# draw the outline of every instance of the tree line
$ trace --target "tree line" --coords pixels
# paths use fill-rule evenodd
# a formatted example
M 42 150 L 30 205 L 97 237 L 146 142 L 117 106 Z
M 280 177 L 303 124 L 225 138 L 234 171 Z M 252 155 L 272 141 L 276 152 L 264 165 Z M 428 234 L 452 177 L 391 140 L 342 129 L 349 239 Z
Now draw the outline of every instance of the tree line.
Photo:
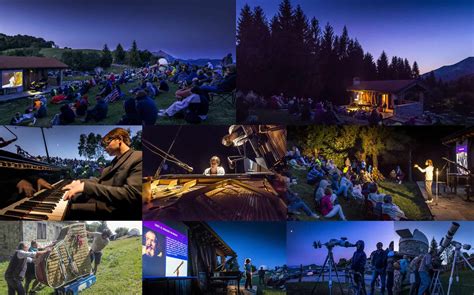
M 264 95 L 270 95 L 282 93 L 286 96 L 301 96 L 325 99 L 338 103 L 344 102 L 347 95 L 345 88 L 352 83 L 354 76 L 364 80 L 415 79 L 419 77 L 419 69 L 416 61 L 412 64 L 405 58 L 394 56 L 390 59 L 384 51 L 376 61 L 370 52 L 365 52 L 356 38 L 350 38 L 348 29 L 345 25 L 340 35 L 336 35 L 333 28 L 328 22 L 322 30 L 319 22 L 314 16 L 309 20 L 300 6 L 293 7 L 290 0 L 284 0 L 280 3 L 278 13 L 268 21 L 264 11 L 259 5 L 253 8 L 246 4 L 241 10 L 237 27 L 237 51 L 239 67 L 238 85 L 241 90 L 246 91 L 252 90 Z
M 9 36 L 5 34 L 0 33 L 0 51 L 11 49 L 26 48 L 52 48 L 56 46 L 53 41 L 46 41 L 45 39 L 27 35 L 19 35 Z
M 88 134 L 80 134 L 78 145 L 78 152 L 79 156 L 87 158 L 88 160 L 97 159 L 95 160 L 103 159 L 104 153 L 105 151 L 101 144 L 102 140 L 102 135 L 91 132 Z M 141 138 L 142 132 L 140 129 L 135 135 L 131 137 L 131 147 L 135 150 L 141 150 Z M 127 131 L 131 134 L 130 130 Z
M 116 49 L 112 52 L 106 43 L 101 51 L 99 51 L 67 50 L 62 54 L 61 60 L 74 70 L 84 70 L 82 71 L 92 70 L 97 67 L 107 68 L 111 66 L 112 63 L 127 65 L 134 67 L 141 67 L 146 63 L 156 63 L 158 57 L 155 57 L 149 50 L 139 50 L 136 41 L 133 41 L 132 46 L 129 51 L 125 51 L 120 43 L 117 45 Z

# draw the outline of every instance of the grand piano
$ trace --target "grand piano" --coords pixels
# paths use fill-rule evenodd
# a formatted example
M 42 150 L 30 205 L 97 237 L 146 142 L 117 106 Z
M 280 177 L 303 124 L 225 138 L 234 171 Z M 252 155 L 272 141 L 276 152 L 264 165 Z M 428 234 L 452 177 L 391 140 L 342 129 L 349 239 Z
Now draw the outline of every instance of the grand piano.
M 278 165 L 282 165 L 286 149 L 286 130 L 283 126 L 267 125 L 256 125 L 252 126 L 234 125 L 236 129 L 240 131 L 239 147 L 234 147 L 242 150 L 246 146 L 251 148 L 253 153 L 242 153 L 228 158 L 229 166 L 235 165 L 239 161 L 243 163 L 243 170 L 232 174 L 207 176 L 200 174 L 171 174 L 145 178 L 143 190 L 143 218 L 147 220 L 164 219 L 186 221 L 208 221 L 215 220 L 238 221 L 277 221 L 286 219 L 287 209 L 285 202 L 275 189 L 275 169 Z
M 67 214 L 69 207 L 69 202 L 63 200 L 64 191 L 60 190 L 71 181 L 65 177 L 65 172 L 61 167 L 38 161 L 29 159 L 20 155 L 2 150 L 0 150 L 0 172 L 2 189 L 0 205 L 0 219 L 15 220 L 15 219 L 34 220 L 46 220 L 55 221 L 64 220 Z M 44 177 L 53 184 L 53 189 L 42 189 L 36 192 L 31 198 L 19 193 L 15 186 L 18 180 L 25 179 L 36 179 L 39 177 Z M 32 187 L 37 187 L 34 183 Z

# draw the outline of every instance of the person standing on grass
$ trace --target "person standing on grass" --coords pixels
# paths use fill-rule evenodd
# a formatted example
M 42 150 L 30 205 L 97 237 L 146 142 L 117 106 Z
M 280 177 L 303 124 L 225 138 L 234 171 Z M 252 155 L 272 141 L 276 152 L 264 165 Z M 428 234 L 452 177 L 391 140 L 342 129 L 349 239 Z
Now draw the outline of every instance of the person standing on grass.
M 263 268 L 262 266 L 258 272 L 259 278 L 259 284 L 265 285 L 265 270 Z
M 94 262 L 94 266 L 93 273 L 95 275 L 97 271 L 98 265 L 101 263 L 102 251 L 109 243 L 110 242 L 109 238 L 111 235 L 111 231 L 108 229 L 104 229 L 102 233 L 98 232 L 88 232 L 87 234 L 89 237 L 93 237 L 93 240 L 89 254 L 90 256 L 91 262 Z
M 432 203 L 433 202 L 432 195 L 432 190 L 433 174 L 434 168 L 433 163 L 431 159 L 427 159 L 425 163 L 426 167 L 422 168 L 417 164 L 416 163 L 414 167 L 416 168 L 423 173 L 425 173 L 425 189 L 427 193 L 428 197 L 428 199 L 424 202 L 428 203 Z
M 244 270 L 245 268 L 245 278 L 246 276 L 245 284 L 245 288 L 246 290 L 250 290 L 253 289 L 252 282 L 252 272 L 251 259 L 249 258 L 248 257 L 245 261 Z
M 376 251 L 372 252 L 370 261 L 373 269 L 373 273 L 371 283 L 371 290 L 370 295 L 374 295 L 375 287 L 376 282 L 378 277 L 380 277 L 381 283 L 381 294 L 385 293 L 386 274 L 387 260 L 387 252 L 383 248 L 383 243 L 379 241 L 376 245 L 377 249 Z

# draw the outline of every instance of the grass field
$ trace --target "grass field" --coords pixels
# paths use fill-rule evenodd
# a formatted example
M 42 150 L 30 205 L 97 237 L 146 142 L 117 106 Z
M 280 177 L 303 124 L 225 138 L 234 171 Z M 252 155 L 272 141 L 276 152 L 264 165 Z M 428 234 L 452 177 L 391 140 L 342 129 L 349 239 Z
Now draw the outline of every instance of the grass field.
M 321 283 L 309 282 L 303 282 L 299 283 L 295 282 L 295 283 L 286 283 L 287 291 L 287 295 L 310 295 L 313 288 L 317 283 L 316 292 L 313 294 L 328 294 L 328 283 L 326 282 Z M 474 277 L 470 271 L 466 270 L 459 272 L 460 282 L 456 284 L 456 280 L 454 280 L 452 285 L 451 294 L 462 295 L 473 295 L 472 291 L 474 290 Z M 449 274 L 450 273 L 446 272 L 441 275 L 441 279 L 443 290 L 447 293 L 448 286 Z M 332 290 L 334 295 L 344 295 L 340 292 L 339 285 L 335 282 L 333 282 L 333 286 Z M 403 285 L 403 289 L 400 295 L 409 295 L 409 287 L 408 283 Z M 344 294 L 347 294 L 347 290 L 348 284 L 342 284 L 343 288 Z M 366 282 L 366 288 L 368 293 L 370 291 L 370 287 L 369 282 Z
M 408 219 L 413 220 L 432 220 L 429 210 L 418 188 L 415 183 L 406 182 L 400 185 L 396 183 L 387 181 L 379 182 L 379 192 L 392 195 L 394 203 L 398 205 L 405 213 Z M 293 176 L 297 178 L 297 185 L 293 185 L 291 188 L 293 191 L 298 193 L 301 198 L 305 201 L 308 206 L 314 210 L 315 205 L 313 196 L 315 187 L 314 185 L 308 185 L 306 182 L 307 171 L 292 169 L 291 172 Z M 352 199 L 348 200 L 340 197 L 338 199 L 343 209 L 345 215 L 348 220 L 365 220 L 362 204 Z M 298 217 L 303 220 L 316 220 L 301 213 Z M 332 219 L 336 220 L 336 216 Z
M 92 287 L 80 293 L 83 295 L 108 294 L 141 294 L 142 290 L 142 285 L 141 240 L 140 236 L 116 241 L 111 241 L 109 245 L 104 249 L 102 260 L 97 272 L 97 281 Z M 2 275 L 0 282 L 0 294 L 7 294 L 7 287 L 3 275 L 8 265 L 8 262 L 0 262 L 0 272 Z M 54 294 L 54 289 L 46 287 L 36 294 Z
M 201 124 L 210 125 L 228 125 L 235 124 L 235 107 L 225 102 L 216 103 L 210 103 L 209 108 L 208 118 Z M 176 85 L 170 85 L 170 89 L 169 93 L 164 94 L 160 94 L 157 103 L 159 109 L 164 109 L 170 106 L 177 99 L 173 96 L 177 89 Z M 181 118 L 173 118 L 159 117 L 156 125 L 179 125 L 186 124 L 185 120 Z
M 235 108 L 224 102 L 216 105 L 210 104 L 208 118 L 203 124 L 218 125 L 229 125 L 235 123 Z M 0 118 L 0 124 L 10 124 L 10 120 L 17 112 L 24 113 L 25 110 L 33 104 L 31 98 L 22 98 L 12 101 L 0 103 L 0 112 L 2 115 Z M 124 114 L 123 105 L 123 100 L 109 104 L 108 115 L 106 119 L 100 122 L 92 121 L 86 122 L 81 122 L 80 118 L 76 118 L 74 125 L 113 125 L 118 123 Z M 177 89 L 176 85 L 170 83 L 170 91 L 159 95 L 155 99 L 158 109 L 166 108 L 175 101 L 174 94 Z M 48 116 L 37 120 L 35 126 L 47 127 L 51 125 L 51 120 L 60 110 L 61 104 L 53 104 L 49 103 L 47 107 L 48 109 Z M 185 119 L 173 118 L 160 118 L 156 121 L 158 125 L 177 125 L 186 124 Z M 138 80 L 133 82 L 121 85 L 121 89 L 126 98 L 130 97 L 129 89 L 130 90 L 140 85 Z M 95 97 L 99 92 L 99 86 L 95 86 L 89 90 L 87 94 L 89 98 L 90 108 L 95 105 Z M 82 76 L 78 77 L 68 77 L 68 80 L 84 80 L 90 78 L 87 76 Z M 51 99 L 50 95 L 47 95 L 48 101 Z

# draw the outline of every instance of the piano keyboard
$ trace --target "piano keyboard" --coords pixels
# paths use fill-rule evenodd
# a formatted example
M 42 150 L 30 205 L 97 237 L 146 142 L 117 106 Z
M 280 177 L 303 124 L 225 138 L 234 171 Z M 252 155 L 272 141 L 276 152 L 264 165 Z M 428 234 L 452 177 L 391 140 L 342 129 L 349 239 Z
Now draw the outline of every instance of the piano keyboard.
M 65 219 L 69 201 L 62 200 L 65 193 L 65 191 L 60 190 L 71 181 L 69 180 L 61 180 L 53 184 L 53 189 L 43 189 L 37 192 L 31 198 L 24 198 L 0 210 L 0 216 L 4 216 L 12 218 L 31 220 L 41 220 L 60 221 Z

